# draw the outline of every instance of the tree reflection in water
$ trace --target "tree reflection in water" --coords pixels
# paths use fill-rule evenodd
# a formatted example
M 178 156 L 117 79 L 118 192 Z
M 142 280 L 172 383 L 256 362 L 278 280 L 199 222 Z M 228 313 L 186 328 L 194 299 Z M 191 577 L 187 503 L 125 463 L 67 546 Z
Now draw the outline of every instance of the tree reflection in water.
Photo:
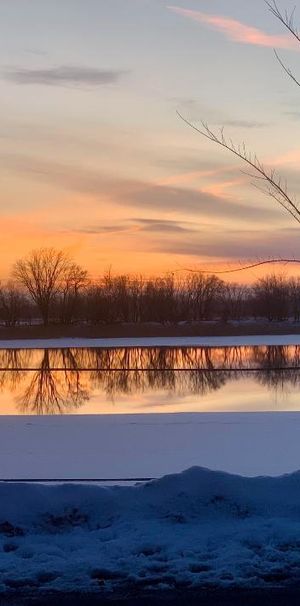
M 17 401 L 19 410 L 24 413 L 32 413 L 40 415 L 45 414 L 60 414 L 74 410 L 84 404 L 89 398 L 89 391 L 82 384 L 83 374 L 78 370 L 76 359 L 71 350 L 65 349 L 60 350 L 44 350 L 39 368 L 31 373 L 30 381 L 21 394 L 17 396 Z
M 7 388 L 11 393 L 15 392 L 18 386 L 24 379 L 26 375 L 26 370 L 23 370 L 30 366 L 32 355 L 30 350 L 0 349 L 0 391 Z
M 283 396 L 287 396 L 291 390 L 298 388 L 300 385 L 300 371 L 294 369 L 278 370 L 263 370 L 255 374 L 255 378 L 260 385 L 266 387 L 274 392 Z
M 60 414 L 76 410 L 89 400 L 96 390 L 101 390 L 109 400 L 114 401 L 119 395 L 133 395 L 156 391 L 161 391 L 178 396 L 197 395 L 202 397 L 223 387 L 226 383 L 248 375 L 249 371 L 256 381 L 269 389 L 282 391 L 300 385 L 300 347 L 274 346 L 264 347 L 182 348 L 142 348 L 86 349 L 27 350 L 0 350 L 0 391 L 8 390 L 14 394 L 20 412 L 38 414 Z

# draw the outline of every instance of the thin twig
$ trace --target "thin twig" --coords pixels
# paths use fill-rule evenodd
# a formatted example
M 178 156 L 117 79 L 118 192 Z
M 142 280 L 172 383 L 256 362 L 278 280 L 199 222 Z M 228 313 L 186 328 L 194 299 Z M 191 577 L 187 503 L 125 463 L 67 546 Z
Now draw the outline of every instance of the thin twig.
M 272 259 L 268 260 L 264 260 L 244 266 L 237 268 L 217 271 L 199 270 L 187 268 L 184 268 L 181 270 L 191 273 L 219 274 L 235 273 L 238 272 L 254 268 L 268 264 L 286 264 L 295 263 L 300 264 L 300 259 Z
M 224 129 L 221 129 L 219 135 L 212 131 L 206 123 L 201 122 L 203 128 L 200 128 L 188 120 L 177 110 L 177 114 L 184 123 L 204 137 L 229 151 L 244 162 L 254 170 L 253 178 L 265 181 L 267 188 L 262 190 L 262 192 L 272 197 L 300 224 L 300 212 L 295 201 L 289 195 L 286 182 L 282 183 L 282 178 L 276 174 L 275 169 L 266 169 L 257 156 L 248 151 L 244 143 L 237 145 L 231 140 L 227 141 L 224 134 Z
M 274 53 L 276 57 L 277 60 L 287 75 L 293 80 L 296 85 L 300 87 L 300 83 L 298 79 L 295 77 L 290 68 L 286 66 L 280 57 L 276 49 L 274 49 Z
M 266 4 L 271 12 L 284 26 L 294 37 L 300 44 L 300 33 L 295 25 L 294 21 L 296 6 L 294 8 L 290 13 L 287 10 L 283 12 L 280 10 L 276 0 L 265 0 Z

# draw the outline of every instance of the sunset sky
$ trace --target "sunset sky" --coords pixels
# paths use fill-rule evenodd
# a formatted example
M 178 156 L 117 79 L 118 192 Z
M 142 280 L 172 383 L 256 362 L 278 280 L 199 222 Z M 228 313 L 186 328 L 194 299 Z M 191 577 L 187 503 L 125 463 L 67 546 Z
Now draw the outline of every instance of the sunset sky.
M 5 278 L 14 260 L 39 246 L 53 246 L 66 249 L 95 276 L 111 266 L 116 271 L 155 273 L 190 267 L 216 270 L 259 258 L 277 256 L 299 256 L 300 226 L 273 201 L 251 187 L 250 179 L 241 172 L 239 162 L 187 127 L 177 116 L 176 110 L 196 124 L 205 119 L 216 130 L 224 125 L 226 133 L 237 142 L 244 141 L 267 164 L 275 166 L 288 180 L 291 191 L 300 194 L 299 165 L 300 91 L 283 72 L 274 56 L 273 47 L 277 48 L 285 62 L 300 76 L 300 49 L 268 11 L 262 0 L 177 0 L 121 0 L 0 0 L 1 77 L 0 81 L 1 211 L 0 278 Z M 281 0 L 281 7 L 293 8 L 295 0 Z

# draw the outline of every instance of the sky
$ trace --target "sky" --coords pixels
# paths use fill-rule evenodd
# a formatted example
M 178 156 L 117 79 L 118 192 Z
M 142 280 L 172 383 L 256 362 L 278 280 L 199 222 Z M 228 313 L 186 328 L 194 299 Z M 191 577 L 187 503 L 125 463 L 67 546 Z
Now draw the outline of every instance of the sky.
M 0 0 L 0 211 L 1 215 L 0 278 L 5 278 L 16 259 L 41 246 L 52 246 L 66 250 L 95 277 L 105 271 L 153 274 L 183 271 L 187 268 L 215 271 L 263 258 L 299 256 L 299 225 L 272 200 L 251 186 L 251 178 L 241 171 L 241 163 L 188 127 L 179 117 L 177 111 L 197 126 L 203 120 L 216 130 L 224 127 L 226 135 L 238 143 L 243 141 L 269 166 L 274 166 L 288 181 L 291 193 L 300 194 L 299 164 L 300 150 L 297 134 L 300 126 L 299 89 L 284 73 L 274 55 L 273 48 L 278 50 L 283 60 L 300 76 L 300 48 L 270 13 L 262 0 L 99 0 Z M 292 9 L 295 1 L 279 0 L 280 7 Z M 258 274 L 249 272 L 245 280 Z

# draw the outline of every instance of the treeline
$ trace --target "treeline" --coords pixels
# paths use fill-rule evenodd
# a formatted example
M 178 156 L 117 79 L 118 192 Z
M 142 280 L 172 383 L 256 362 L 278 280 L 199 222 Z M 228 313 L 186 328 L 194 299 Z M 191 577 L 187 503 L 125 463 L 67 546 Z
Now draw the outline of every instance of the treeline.
M 142 276 L 116 275 L 107 272 L 96 283 L 89 280 L 88 273 L 62 252 L 51 249 L 41 249 L 31 253 L 27 258 L 17 261 L 12 272 L 12 278 L 8 283 L 0 285 L 0 322 L 7 326 L 15 326 L 22 323 L 41 322 L 46 325 L 51 322 L 64 324 L 81 323 L 97 324 L 154 322 L 165 323 L 193 322 L 216 320 L 225 322 L 249 319 L 265 319 L 269 321 L 300 320 L 300 278 L 287 278 L 281 275 L 269 275 L 258 280 L 254 285 L 248 286 L 225 282 L 217 276 L 198 273 L 189 273 L 183 277 L 171 275 L 157 278 L 147 278 Z

